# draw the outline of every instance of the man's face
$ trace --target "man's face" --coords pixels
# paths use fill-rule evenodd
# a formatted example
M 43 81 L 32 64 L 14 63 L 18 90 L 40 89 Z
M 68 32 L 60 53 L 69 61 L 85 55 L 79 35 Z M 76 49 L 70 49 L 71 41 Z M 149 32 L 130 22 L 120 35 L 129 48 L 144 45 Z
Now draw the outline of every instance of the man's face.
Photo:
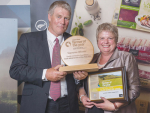
M 56 7 L 54 10 L 54 11 L 53 15 L 48 14 L 49 26 L 48 30 L 54 35 L 57 37 L 62 34 L 66 31 L 69 24 L 70 16 L 70 15 L 69 11 L 65 9 L 60 7 Z

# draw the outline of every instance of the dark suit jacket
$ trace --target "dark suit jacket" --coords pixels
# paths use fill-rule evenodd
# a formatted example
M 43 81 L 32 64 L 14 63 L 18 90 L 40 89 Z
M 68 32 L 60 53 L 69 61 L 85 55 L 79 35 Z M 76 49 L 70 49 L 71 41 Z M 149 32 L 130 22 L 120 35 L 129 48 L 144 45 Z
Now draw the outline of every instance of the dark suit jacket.
M 44 31 L 34 32 L 22 34 L 18 43 L 12 63 L 10 69 L 10 76 L 14 79 L 21 81 L 25 83 L 22 95 L 21 106 L 21 110 L 20 108 L 21 113 L 45 113 L 46 106 L 49 93 L 50 83 L 49 81 L 42 81 L 42 77 L 43 69 L 46 69 L 51 68 L 50 55 L 48 46 L 46 30 Z M 78 113 L 78 102 L 76 89 L 76 85 L 74 80 L 73 75 L 67 75 L 66 77 L 68 94 L 69 102 L 70 113 Z M 67 33 L 63 33 L 65 39 L 71 36 L 71 35 Z

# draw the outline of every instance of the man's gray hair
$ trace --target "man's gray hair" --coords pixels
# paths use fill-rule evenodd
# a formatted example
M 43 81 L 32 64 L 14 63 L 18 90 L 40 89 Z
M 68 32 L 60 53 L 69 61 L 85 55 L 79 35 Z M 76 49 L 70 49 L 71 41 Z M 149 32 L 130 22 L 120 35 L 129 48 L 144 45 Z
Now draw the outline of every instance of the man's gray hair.
M 66 9 L 68 12 L 69 10 L 70 16 L 71 18 L 71 8 L 69 4 L 67 2 L 63 1 L 56 1 L 54 2 L 53 2 L 49 8 L 48 13 L 51 15 L 53 15 L 54 11 L 56 7 L 60 7 Z

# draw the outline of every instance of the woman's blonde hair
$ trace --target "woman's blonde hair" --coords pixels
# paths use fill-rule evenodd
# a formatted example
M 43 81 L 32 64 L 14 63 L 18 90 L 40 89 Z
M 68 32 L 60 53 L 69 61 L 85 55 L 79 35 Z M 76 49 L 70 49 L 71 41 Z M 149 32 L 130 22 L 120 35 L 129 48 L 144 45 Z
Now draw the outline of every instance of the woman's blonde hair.
M 98 37 L 101 32 L 103 31 L 107 31 L 113 33 L 115 37 L 115 41 L 117 44 L 118 40 L 118 28 L 114 25 L 110 23 L 102 23 L 104 24 L 100 24 L 97 29 L 96 31 L 96 35 L 97 41 L 99 37 Z

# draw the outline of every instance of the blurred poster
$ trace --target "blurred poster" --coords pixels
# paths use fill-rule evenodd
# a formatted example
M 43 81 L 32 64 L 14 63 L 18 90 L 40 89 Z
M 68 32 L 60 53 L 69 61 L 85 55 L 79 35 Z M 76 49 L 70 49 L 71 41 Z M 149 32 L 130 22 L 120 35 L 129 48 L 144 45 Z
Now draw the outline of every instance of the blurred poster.
M 17 37 L 18 30 L 17 25 L 18 27 L 18 23 L 17 19 L 5 18 L 0 18 L 0 32 L 1 30 L 0 37 L 0 70 L 1 74 L 0 75 L 0 112 L 3 113 L 17 113 L 17 81 L 11 78 L 10 79 L 9 70 L 14 54 L 17 43 L 18 35 Z
M 30 32 L 31 31 L 30 28 L 30 3 L 29 5 L 28 0 L 20 0 L 22 1 L 14 0 L 1 0 L 0 3 L 0 18 L 16 18 L 18 21 L 18 36 L 19 38 L 21 34 L 26 32 Z
M 117 26 L 122 27 L 133 29 L 145 31 L 150 32 L 150 12 L 149 14 L 150 10 L 150 1 L 148 0 L 117 0 L 116 2 L 116 6 L 113 17 L 112 22 L 113 24 Z
M 55 1 L 57 0 L 43 0 L 45 1 L 37 0 L 30 0 L 30 4 L 31 16 L 31 31 L 38 31 L 45 30 L 48 26 L 49 25 L 48 18 L 48 10 L 50 5 Z M 71 14 L 72 12 L 71 18 L 67 31 L 69 33 L 71 28 L 72 18 L 73 18 L 74 10 L 76 2 L 76 0 L 63 0 L 61 1 L 66 1 L 70 5 L 72 9 L 71 10 Z
M 30 5 L 0 5 L 0 18 L 16 18 L 18 21 L 18 28 L 21 28 L 30 27 Z
M 139 74 L 141 85 L 141 89 L 140 96 L 136 99 L 137 113 L 149 113 L 150 111 L 150 97 L 149 99 L 150 95 L 150 69 L 149 71 L 150 67 L 150 40 L 146 39 L 142 39 L 142 38 L 139 39 L 131 37 L 132 38 L 128 38 L 124 36 L 124 37 L 119 38 L 119 40 L 117 44 L 117 47 L 120 51 L 124 51 L 132 53 L 135 57 L 137 61 L 139 70 Z
M 5 24 L 4 26 L 0 26 L 0 27 L 2 27 L 2 29 L 5 29 L 5 31 L 1 30 L 2 31 L 0 35 L 1 39 L 0 39 L 0 54 L 3 54 L 3 53 L 1 53 L 1 49 L 3 49 L 3 47 L 4 47 L 9 45 L 7 45 L 7 42 L 13 42 L 10 45 L 12 45 L 13 44 L 16 45 L 19 38 L 22 33 L 30 32 L 31 30 L 30 30 L 30 1 L 29 0 L 21 0 L 21 1 L 18 1 L 18 0 L 1 0 L 1 2 L 0 2 L 0 18 L 2 18 L 5 19 L 3 20 L 4 23 L 2 25 Z M 19 113 L 19 108 L 20 108 L 21 93 L 22 94 L 23 84 L 22 82 L 18 81 L 18 88 L 16 87 L 17 86 L 17 81 L 16 80 L 12 79 L 9 77 L 9 79 L 6 79 L 7 82 L 8 80 L 12 82 L 9 82 L 9 85 L 8 82 L 5 83 L 5 85 L 4 85 L 4 82 L 5 80 L 0 78 L 0 84 L 1 84 L 1 86 L 0 89 L 4 88 L 3 89 L 6 88 L 6 92 L 5 91 L 4 92 L 2 91 L 2 95 L 3 95 L 3 97 L 5 97 L 6 99 L 3 99 L 1 100 L 2 96 L 0 96 L 1 98 L 0 98 L 0 109 L 1 110 L 0 113 L 2 112 L 2 113 L 17 113 L 17 112 Z M 11 50 L 8 51 L 6 51 L 11 53 L 7 53 L 5 52 L 5 56 L 6 56 L 6 54 L 11 55 L 9 56 L 11 58 L 11 60 L 9 58 L 7 58 L 8 56 L 6 57 L 7 60 L 3 60 L 3 62 L 0 61 L 0 65 L 3 65 L 3 67 L 2 66 L 0 66 L 0 70 L 2 72 L 1 70 L 4 68 L 7 68 L 7 73 L 8 73 L 8 75 L 7 76 L 5 75 L 6 78 L 8 78 L 9 75 L 9 67 L 10 67 L 12 61 L 12 58 L 14 54 L 14 51 L 15 51 L 15 46 L 14 47 L 12 50 L 10 47 L 9 49 L 11 49 Z M 12 18 L 15 19 L 15 21 L 17 20 L 17 24 L 16 25 L 14 25 L 14 29 L 13 30 L 11 30 L 14 23 L 13 23 L 13 20 L 12 23 L 9 23 L 10 21 L 9 19 L 12 19 Z M 12 32 L 10 32 L 15 30 L 17 31 L 15 32 L 17 36 L 15 38 L 14 35 L 12 35 Z M 18 103 L 16 103 L 16 101 L 12 100 L 12 97 L 15 98 L 16 100 L 18 99 Z M 10 90 L 12 88 L 12 90 L 14 90 L 14 91 L 11 91 L 9 92 L 9 91 L 7 91 L 9 87 Z M 12 25 L 12 26 L 9 27 L 9 24 Z M 9 97 L 10 96 L 10 93 L 12 97 L 11 98 Z M 16 30 L 16 25 L 17 25 L 17 30 Z M 18 97 L 16 96 L 18 92 Z M 7 64 L 8 65 L 7 67 L 5 66 Z M 9 30 L 6 32 L 6 30 Z M 4 35 L 4 33 L 7 33 Z M 4 35 L 3 38 L 2 35 Z M 5 36 L 5 35 L 8 35 L 8 36 Z M 9 65 L 8 65 L 8 62 L 9 62 Z M 5 101 L 5 103 L 2 102 Z M 11 35 L 10 37 L 9 35 Z M 10 78 L 11 80 L 9 80 Z M 10 84 L 12 84 L 11 86 Z M 14 89 L 14 87 L 16 88 Z M 17 89 L 19 90 L 17 91 Z M 6 94 L 7 96 L 5 96 Z M 6 98 L 8 96 L 8 98 Z M 0 58 L 1 59 L 1 57 Z M 0 91 L 1 92 L 1 90 Z

